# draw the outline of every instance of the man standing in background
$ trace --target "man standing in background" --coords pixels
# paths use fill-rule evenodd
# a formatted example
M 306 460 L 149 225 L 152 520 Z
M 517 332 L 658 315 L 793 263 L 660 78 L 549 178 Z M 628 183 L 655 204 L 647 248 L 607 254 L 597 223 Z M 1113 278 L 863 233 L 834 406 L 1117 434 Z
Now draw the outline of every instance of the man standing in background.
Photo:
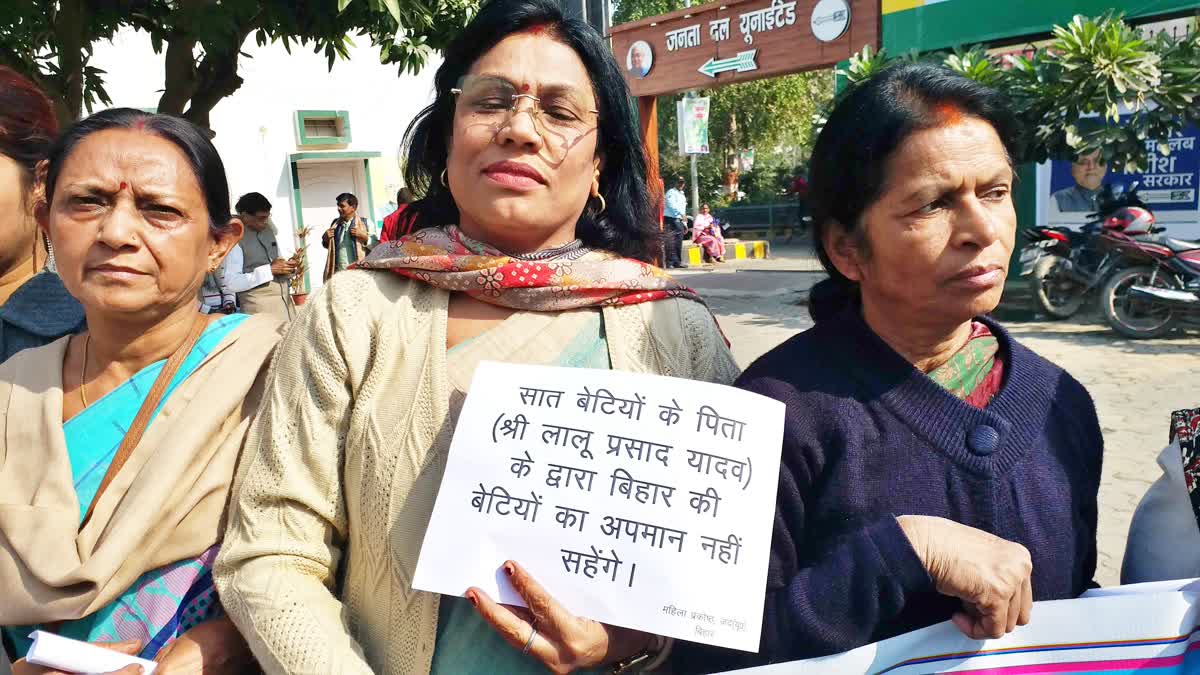
M 275 232 L 270 222 L 271 203 L 261 193 L 251 192 L 240 197 L 234 208 L 247 229 L 241 241 L 230 253 L 225 262 L 225 272 L 220 276 L 225 290 L 236 294 L 242 312 L 248 314 L 270 314 L 285 322 L 295 317 L 295 307 L 290 290 L 290 277 L 297 272 L 297 261 L 281 258 Z
M 665 268 L 680 268 L 685 267 L 681 262 L 681 250 L 683 233 L 687 229 L 685 220 L 687 204 L 687 199 L 684 192 L 686 184 L 682 177 L 678 177 L 674 186 L 666 192 L 663 216 L 664 220 L 664 228 Z
M 323 280 L 328 281 L 334 273 L 344 270 L 352 264 L 364 258 L 371 247 L 379 241 L 372 241 L 367 222 L 357 214 L 358 198 L 350 193 L 341 193 L 336 199 L 339 217 L 333 220 L 322 238 L 322 246 L 329 250 Z

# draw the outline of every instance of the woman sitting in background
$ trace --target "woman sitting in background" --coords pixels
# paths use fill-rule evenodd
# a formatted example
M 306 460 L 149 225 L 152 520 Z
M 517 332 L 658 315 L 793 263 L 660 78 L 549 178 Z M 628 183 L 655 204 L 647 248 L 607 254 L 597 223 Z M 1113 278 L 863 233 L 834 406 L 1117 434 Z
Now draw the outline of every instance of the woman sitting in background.
M 84 313 L 78 302 L 69 295 L 58 276 L 50 272 L 42 273 L 49 257 L 42 234 L 38 230 L 33 211 L 36 200 L 34 175 L 37 163 L 44 158 L 57 133 L 57 122 L 52 104 L 46 96 L 27 80 L 6 67 L 0 66 L 0 363 L 22 349 L 41 345 L 84 329 Z
M 1012 198 L 1014 123 L 999 94 L 938 66 L 908 65 L 887 70 L 855 88 L 835 107 L 813 150 L 810 197 L 817 254 L 830 277 L 812 290 L 809 307 L 817 325 L 760 358 L 739 380 L 739 386 L 786 403 L 786 421 L 760 659 L 777 661 L 833 654 L 949 619 L 971 639 L 997 638 L 1030 621 L 1032 601 L 1074 598 L 1091 586 L 1096 563 L 1097 494 L 1101 475 L 1102 437 L 1089 393 L 1067 373 L 1017 343 L 988 313 L 998 306 L 1017 229 Z M 678 648 L 682 671 L 707 671 L 729 665 L 711 654 Z
M 230 215 L 228 188 L 221 160 L 204 133 L 181 119 L 113 108 L 80 121 L 55 144 L 40 176 L 45 196 L 36 213 L 52 244 L 64 285 L 85 309 L 88 332 L 21 352 L 0 367 L 0 404 L 7 427 L 0 439 L 0 632 L 11 655 L 21 657 L 29 650 L 29 632 L 41 627 L 80 641 L 121 644 L 122 650 L 161 662 L 163 672 L 242 672 L 252 662 L 249 650 L 221 608 L 211 577 L 236 461 L 261 393 L 260 378 L 279 335 L 277 322 L 270 318 L 199 314 L 196 296 L 206 273 L 215 269 L 243 232 Z M 14 664 L 15 675 L 43 672 L 21 660 Z
M 1200 460 L 1200 408 L 1176 411 L 1171 417 L 1170 442 L 1157 458 L 1163 474 L 1147 491 L 1134 514 L 1129 531 L 1121 574 L 1122 584 L 1182 579 L 1200 577 Z
M 695 219 L 693 226 L 693 242 L 702 247 L 706 258 L 719 262 L 724 262 L 725 250 L 725 243 L 721 229 L 716 225 L 715 220 L 710 213 L 708 203 L 701 206 L 700 212 Z

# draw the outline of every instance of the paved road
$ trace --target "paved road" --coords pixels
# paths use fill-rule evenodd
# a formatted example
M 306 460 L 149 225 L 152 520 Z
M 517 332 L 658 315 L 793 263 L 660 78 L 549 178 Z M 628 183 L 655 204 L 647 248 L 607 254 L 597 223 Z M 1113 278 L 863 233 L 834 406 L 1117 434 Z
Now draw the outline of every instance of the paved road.
M 1200 404 L 1200 333 L 1192 332 L 1162 340 L 1136 341 L 1119 338 L 1093 316 L 1070 322 L 1005 322 L 1012 334 L 1033 350 L 1067 370 L 1088 388 L 1096 403 L 1106 445 L 1100 503 L 1098 581 L 1104 585 L 1117 585 L 1126 534 L 1132 513 L 1145 490 L 1160 475 L 1155 460 L 1166 439 L 1168 415 L 1173 410 Z M 734 355 L 743 367 L 787 338 L 813 325 L 802 302 L 806 291 L 822 277 L 814 259 L 801 247 L 777 247 L 775 260 L 739 262 L 700 271 L 684 271 L 680 276 L 708 299 L 733 347 Z

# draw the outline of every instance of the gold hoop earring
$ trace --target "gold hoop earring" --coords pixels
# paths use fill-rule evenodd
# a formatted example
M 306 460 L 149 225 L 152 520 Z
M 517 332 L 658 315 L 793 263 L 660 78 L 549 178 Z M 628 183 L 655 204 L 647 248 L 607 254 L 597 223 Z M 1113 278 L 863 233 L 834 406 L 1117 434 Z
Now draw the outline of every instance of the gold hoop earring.
M 440 176 L 440 182 L 444 187 L 449 188 L 448 183 L 448 169 L 444 169 Z
M 598 216 L 606 211 L 607 206 L 606 201 L 602 194 L 598 193 L 594 196 L 601 201 L 601 206 L 599 210 L 596 214 Z

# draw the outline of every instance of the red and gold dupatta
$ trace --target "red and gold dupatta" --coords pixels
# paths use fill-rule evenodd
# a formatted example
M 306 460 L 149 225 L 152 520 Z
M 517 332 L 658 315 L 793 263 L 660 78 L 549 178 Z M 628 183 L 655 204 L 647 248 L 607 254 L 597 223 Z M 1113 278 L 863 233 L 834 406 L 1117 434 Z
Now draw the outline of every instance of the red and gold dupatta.
M 703 303 L 699 295 L 681 284 L 663 270 L 644 262 L 622 257 L 610 252 L 586 248 L 578 241 L 559 248 L 521 256 L 510 256 L 486 244 L 470 239 L 454 226 L 423 229 L 400 239 L 377 246 L 367 258 L 353 266 L 360 269 L 384 269 L 449 291 L 463 292 L 483 302 L 525 311 L 559 311 L 590 307 L 628 305 L 671 298 L 681 298 Z

